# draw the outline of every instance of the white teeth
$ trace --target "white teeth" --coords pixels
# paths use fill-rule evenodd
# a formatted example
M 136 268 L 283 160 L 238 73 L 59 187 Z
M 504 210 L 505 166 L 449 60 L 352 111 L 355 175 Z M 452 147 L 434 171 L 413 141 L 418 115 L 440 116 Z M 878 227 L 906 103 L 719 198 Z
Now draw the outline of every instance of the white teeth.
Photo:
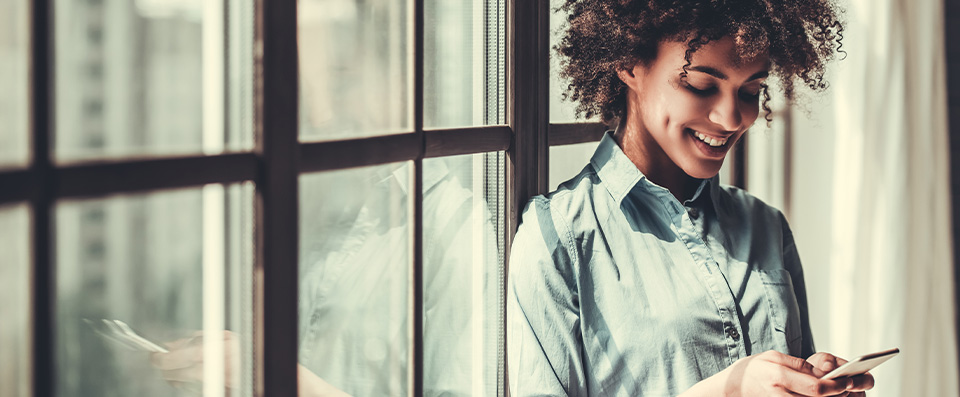
M 702 141 L 713 147 L 723 146 L 727 141 L 727 139 L 718 139 L 707 136 L 697 131 L 693 131 L 695 136 Z

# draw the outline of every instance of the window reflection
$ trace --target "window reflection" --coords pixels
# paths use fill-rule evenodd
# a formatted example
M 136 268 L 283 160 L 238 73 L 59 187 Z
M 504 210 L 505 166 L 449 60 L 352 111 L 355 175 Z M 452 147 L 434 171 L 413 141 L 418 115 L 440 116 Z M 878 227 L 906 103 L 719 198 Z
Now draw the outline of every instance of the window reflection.
M 388 0 L 298 0 L 298 20 L 300 76 L 300 137 L 305 140 L 327 140 L 396 133 L 410 129 L 410 85 L 408 35 L 408 7 L 405 2 Z
M 25 165 L 28 158 L 28 143 L 29 97 L 28 93 L 29 75 L 29 19 L 28 15 L 29 3 L 25 0 L 5 0 L 0 3 L 0 121 L 0 159 L 0 168 Z
M 0 260 L 0 278 L 4 286 L 0 290 L 0 313 L 4 313 L 0 322 L 0 396 L 26 396 L 31 394 L 31 351 L 32 345 L 30 328 L 31 288 L 29 265 L 29 238 L 30 232 L 27 205 L 0 206 L 0 250 L 3 254 L 3 260 Z
M 401 395 L 406 393 L 408 368 L 408 302 L 410 279 L 409 249 L 411 242 L 408 212 L 410 165 L 398 164 L 302 176 L 301 196 L 300 364 L 323 382 L 352 395 Z M 424 281 L 424 382 L 426 395 L 496 394 L 498 343 L 502 246 L 498 247 L 497 230 L 498 180 L 484 180 L 488 168 L 498 171 L 503 156 L 495 153 L 424 161 L 423 191 Z M 491 192 L 493 211 L 484 196 L 487 187 Z
M 245 7 L 238 1 L 224 1 L 231 17 L 225 19 L 224 8 L 211 7 L 212 2 L 189 0 L 91 0 L 87 1 L 55 0 L 54 22 L 56 110 L 55 159 L 64 162 L 113 157 L 196 154 L 226 145 L 228 149 L 245 148 L 251 136 L 242 126 L 230 126 L 244 132 L 231 131 L 228 142 L 219 127 L 204 127 L 204 116 L 214 119 L 223 118 L 226 103 L 238 103 L 240 94 L 250 96 L 249 85 L 242 77 L 252 60 L 241 45 L 246 43 L 252 31 L 252 21 L 240 10 Z M 223 85 L 224 75 L 229 75 L 232 84 Z M 228 101 L 215 93 L 228 91 Z M 231 114 L 243 111 L 237 105 L 230 109 Z M 223 63 L 225 59 L 230 59 L 230 69 Z
M 497 124 L 503 123 L 504 85 L 505 81 L 503 71 L 505 67 L 503 38 L 505 34 L 502 0 L 426 0 L 424 6 L 424 128 L 445 128 Z
M 231 386 L 230 395 L 240 396 L 250 392 L 249 379 L 243 374 L 250 356 L 250 282 L 240 275 L 250 274 L 250 255 L 241 253 L 245 244 L 230 237 L 242 235 L 231 229 L 249 228 L 249 208 L 253 207 L 251 187 L 213 185 L 203 188 L 103 199 L 62 202 L 56 207 L 56 307 L 55 326 L 56 396 L 166 396 L 200 392 L 208 381 L 220 382 L 219 391 Z M 189 363 L 180 367 L 180 375 L 165 372 L 155 363 L 159 361 L 148 349 L 134 347 L 120 340 L 102 326 L 104 320 L 120 320 L 143 338 L 176 353 L 186 340 L 196 347 Z M 232 380 L 212 378 L 202 370 L 205 360 L 240 376 Z M 208 352 L 212 335 L 221 335 L 227 329 L 234 341 L 225 340 L 219 354 Z M 222 260 L 229 246 L 231 255 Z
M 300 202 L 301 252 L 299 302 L 299 363 L 312 374 L 338 389 L 354 395 L 401 395 L 406 393 L 408 336 L 407 329 L 410 233 L 407 206 L 410 165 L 405 164 L 386 165 L 302 176 Z
M 503 246 L 500 239 L 503 211 L 503 153 L 488 153 L 424 160 L 424 388 L 428 395 L 498 395 L 498 348 L 503 342 L 501 332 L 503 299 L 501 282 L 503 274 Z

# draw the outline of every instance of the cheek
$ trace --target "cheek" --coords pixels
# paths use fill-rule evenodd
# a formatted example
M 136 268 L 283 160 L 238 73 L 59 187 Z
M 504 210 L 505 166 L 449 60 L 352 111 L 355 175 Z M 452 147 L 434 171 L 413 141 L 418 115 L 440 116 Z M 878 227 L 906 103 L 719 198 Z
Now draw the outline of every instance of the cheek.
M 688 93 L 683 92 L 678 89 L 666 90 L 656 97 L 657 120 L 664 129 L 673 130 L 706 117 L 709 107 L 708 101 L 702 100 Z
M 743 104 L 741 108 L 741 116 L 743 120 L 745 125 L 750 126 L 756 121 L 760 114 L 760 101 L 755 102 L 751 102 Z

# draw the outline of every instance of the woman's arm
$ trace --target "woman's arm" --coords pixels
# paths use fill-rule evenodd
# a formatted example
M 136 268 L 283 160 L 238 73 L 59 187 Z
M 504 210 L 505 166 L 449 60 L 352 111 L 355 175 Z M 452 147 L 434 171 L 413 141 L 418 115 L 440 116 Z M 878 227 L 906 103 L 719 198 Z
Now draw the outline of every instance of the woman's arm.
M 586 381 L 581 357 L 582 347 L 576 277 L 573 260 L 572 241 L 563 241 L 564 237 L 570 238 L 562 222 L 556 223 L 551 213 L 548 200 L 538 199 L 529 204 L 523 215 L 523 222 L 514 240 L 510 261 L 507 316 L 508 328 L 508 365 L 510 394 L 516 397 L 529 396 L 586 395 Z

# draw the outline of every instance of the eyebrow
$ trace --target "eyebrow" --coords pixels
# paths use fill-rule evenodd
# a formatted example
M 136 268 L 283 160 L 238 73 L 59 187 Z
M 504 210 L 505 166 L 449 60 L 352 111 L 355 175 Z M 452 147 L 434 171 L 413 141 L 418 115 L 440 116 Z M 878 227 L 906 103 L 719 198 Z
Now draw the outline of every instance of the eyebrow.
M 692 66 L 687 69 L 708 74 L 719 79 L 723 80 L 727 80 L 728 76 L 717 69 L 712 67 L 706 66 Z M 756 73 L 749 77 L 746 81 L 750 81 L 766 77 L 770 74 L 765 70 Z

